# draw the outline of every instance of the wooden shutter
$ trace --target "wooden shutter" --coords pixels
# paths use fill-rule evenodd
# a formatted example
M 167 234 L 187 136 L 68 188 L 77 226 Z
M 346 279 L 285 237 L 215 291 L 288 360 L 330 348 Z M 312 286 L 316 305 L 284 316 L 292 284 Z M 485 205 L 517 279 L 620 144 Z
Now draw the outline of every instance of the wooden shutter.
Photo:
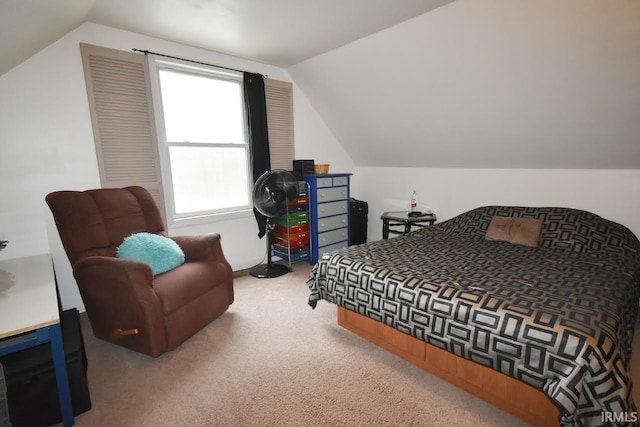
M 294 152 L 293 113 L 293 106 L 292 83 L 267 78 L 265 81 L 265 91 L 271 165 L 271 169 L 279 169 L 292 170 L 293 166 Z
M 165 209 L 150 81 L 147 56 L 143 55 L 80 43 L 80 44 L 101 181 L 102 188 L 124 187 L 130 185 L 139 185 L 147 189 L 154 197 L 164 215 Z

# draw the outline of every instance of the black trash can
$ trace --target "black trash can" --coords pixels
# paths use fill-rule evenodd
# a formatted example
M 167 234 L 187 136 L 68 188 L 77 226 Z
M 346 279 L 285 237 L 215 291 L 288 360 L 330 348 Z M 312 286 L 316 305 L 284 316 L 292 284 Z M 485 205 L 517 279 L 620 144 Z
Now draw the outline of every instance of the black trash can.
M 363 201 L 352 198 L 350 200 L 350 244 L 354 245 L 366 243 L 367 239 L 368 207 L 368 202 Z

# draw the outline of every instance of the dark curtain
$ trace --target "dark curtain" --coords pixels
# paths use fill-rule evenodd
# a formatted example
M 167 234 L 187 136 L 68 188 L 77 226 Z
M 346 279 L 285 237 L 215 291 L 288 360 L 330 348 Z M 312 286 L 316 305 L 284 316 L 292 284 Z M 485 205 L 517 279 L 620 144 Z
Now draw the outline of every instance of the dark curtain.
M 247 114 L 249 141 L 253 178 L 254 184 L 262 174 L 270 169 L 270 160 L 269 143 L 267 122 L 264 77 L 260 74 L 243 72 L 244 88 L 244 97 Z M 267 218 L 254 208 L 254 212 L 259 230 L 258 236 L 261 238 L 266 234 L 267 222 Z

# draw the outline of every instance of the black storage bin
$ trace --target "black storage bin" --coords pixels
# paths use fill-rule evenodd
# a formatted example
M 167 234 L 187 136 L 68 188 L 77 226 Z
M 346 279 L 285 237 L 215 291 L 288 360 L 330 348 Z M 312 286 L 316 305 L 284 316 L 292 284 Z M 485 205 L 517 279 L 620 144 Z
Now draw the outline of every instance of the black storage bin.
M 6 394 L 6 384 L 5 380 L 3 367 L 0 362 L 0 427 L 11 427 L 7 403 Z
M 367 239 L 368 207 L 368 202 L 363 201 L 352 198 L 350 200 L 350 244 L 354 245 L 366 243 Z
M 48 426 L 62 422 L 55 374 L 50 344 L 46 343 L 27 349 L 0 357 L 4 369 L 7 392 L 8 409 L 12 427 L 29 427 Z M 64 310 L 60 316 L 68 377 L 74 415 L 78 415 L 91 409 L 91 401 L 86 377 L 87 363 L 78 309 Z

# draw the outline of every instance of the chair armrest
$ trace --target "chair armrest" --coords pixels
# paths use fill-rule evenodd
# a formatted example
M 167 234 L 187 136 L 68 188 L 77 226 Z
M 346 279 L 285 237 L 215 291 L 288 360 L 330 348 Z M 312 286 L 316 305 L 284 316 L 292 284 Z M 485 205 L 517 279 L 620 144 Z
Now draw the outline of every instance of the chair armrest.
M 112 333 L 117 329 L 126 330 L 136 328 L 140 331 L 139 335 L 121 338 L 136 341 L 130 348 L 152 355 L 166 351 L 166 340 L 164 328 L 164 318 L 160 301 L 153 287 L 153 274 L 148 264 L 134 260 L 103 256 L 92 256 L 81 259 L 73 267 L 73 272 L 95 336 L 110 341 L 114 340 Z
M 185 260 L 188 262 L 201 261 L 218 261 L 227 263 L 222 250 L 221 241 L 221 236 L 217 233 L 209 233 L 204 235 L 194 236 L 177 236 L 171 237 L 181 248 L 185 255 Z
M 225 283 L 228 290 L 228 304 L 232 304 L 234 300 L 233 279 L 233 271 L 231 266 L 225 257 L 222 248 L 220 235 L 216 233 L 210 233 L 198 236 L 179 236 L 171 237 L 182 249 L 185 254 L 185 262 L 200 262 L 215 263 L 225 277 L 219 277 L 220 283 Z
M 78 261 L 73 267 L 74 276 L 81 274 L 83 277 L 91 272 L 98 273 L 102 273 L 94 283 L 97 283 L 108 277 L 112 280 L 136 278 L 135 285 L 152 288 L 153 274 L 151 268 L 148 264 L 136 260 L 106 256 L 89 256 Z M 112 288 L 121 282 L 118 281 Z

